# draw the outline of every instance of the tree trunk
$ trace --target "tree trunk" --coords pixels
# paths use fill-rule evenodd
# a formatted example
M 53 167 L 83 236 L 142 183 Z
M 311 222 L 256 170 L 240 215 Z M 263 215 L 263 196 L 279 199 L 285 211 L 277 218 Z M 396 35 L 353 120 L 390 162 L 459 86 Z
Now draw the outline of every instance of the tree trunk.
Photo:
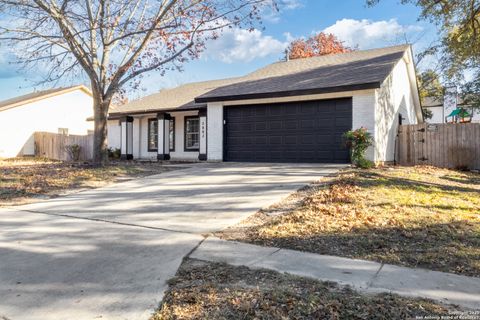
M 106 101 L 102 97 L 98 97 L 94 89 L 93 95 L 94 107 L 94 135 L 93 156 L 93 160 L 95 164 L 100 165 L 105 165 L 108 161 L 107 125 L 108 112 L 111 100 Z

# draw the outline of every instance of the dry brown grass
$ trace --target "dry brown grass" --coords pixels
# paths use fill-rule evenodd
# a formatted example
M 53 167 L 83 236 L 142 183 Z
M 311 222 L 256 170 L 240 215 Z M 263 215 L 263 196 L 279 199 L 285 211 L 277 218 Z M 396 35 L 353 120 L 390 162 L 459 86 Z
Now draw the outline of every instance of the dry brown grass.
M 266 270 L 252 270 L 245 267 L 235 267 L 224 264 L 203 262 L 196 260 L 185 260 L 175 278 L 170 281 L 170 286 L 158 311 L 152 316 L 152 320 L 189 319 L 328 319 L 408 319 L 417 317 L 449 314 L 449 310 L 444 306 L 422 299 L 406 298 L 389 294 L 366 295 L 332 283 L 297 277 Z
M 472 276 L 480 276 L 480 174 L 427 167 L 398 167 L 366 170 L 348 169 L 323 184 L 311 186 L 297 206 L 285 214 L 278 216 L 269 216 L 268 211 L 260 213 L 241 224 L 219 235 L 224 238 L 266 245 L 340 256 L 351 257 L 413 267 L 420 267 Z
M 87 164 L 78 164 L 56 161 L 40 158 L 14 158 L 12 159 L 0 159 L 0 206 L 21 204 L 31 202 L 42 198 L 54 196 L 74 190 L 100 187 L 112 182 L 124 179 L 160 173 L 170 169 L 164 167 L 160 164 L 154 163 L 119 162 L 103 167 L 94 167 Z

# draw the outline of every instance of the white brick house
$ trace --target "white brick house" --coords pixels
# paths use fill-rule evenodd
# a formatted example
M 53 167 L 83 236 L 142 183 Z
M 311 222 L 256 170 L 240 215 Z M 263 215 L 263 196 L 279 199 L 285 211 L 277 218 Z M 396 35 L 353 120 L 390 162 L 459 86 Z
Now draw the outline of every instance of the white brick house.
M 372 134 L 376 145 L 368 151 L 368 158 L 376 162 L 389 162 L 394 160 L 397 131 L 399 123 L 414 124 L 423 121 L 419 98 L 411 46 L 407 45 L 274 63 L 242 77 L 188 84 L 160 92 L 132 102 L 113 110 L 109 116 L 109 147 L 121 148 L 123 158 L 139 158 L 185 160 L 278 162 L 311 162 L 340 163 L 349 161 L 349 156 L 342 139 L 343 132 L 365 126 Z

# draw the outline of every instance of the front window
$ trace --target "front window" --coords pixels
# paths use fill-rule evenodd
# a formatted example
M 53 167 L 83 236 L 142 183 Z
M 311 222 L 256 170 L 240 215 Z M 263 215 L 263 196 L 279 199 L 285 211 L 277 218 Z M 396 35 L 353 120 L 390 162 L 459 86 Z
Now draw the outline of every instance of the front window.
M 188 151 L 198 151 L 200 143 L 199 138 L 200 137 L 199 132 L 199 118 L 197 117 L 185 117 L 185 150 Z
M 156 119 L 149 119 L 148 122 L 148 151 L 151 152 L 156 152 L 158 149 L 158 120 Z

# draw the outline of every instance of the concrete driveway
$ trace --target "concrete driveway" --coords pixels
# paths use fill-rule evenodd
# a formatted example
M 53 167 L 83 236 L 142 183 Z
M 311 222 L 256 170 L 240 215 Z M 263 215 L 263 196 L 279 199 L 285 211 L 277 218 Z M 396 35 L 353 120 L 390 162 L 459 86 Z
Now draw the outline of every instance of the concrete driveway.
M 158 305 L 167 286 L 166 281 L 174 275 L 184 256 L 196 247 L 203 238 L 201 234 L 220 230 L 245 218 L 259 209 L 277 201 L 299 188 L 323 176 L 336 172 L 341 166 L 311 165 L 223 164 L 197 164 L 187 169 L 174 171 L 29 205 L 0 210 L 0 306 L 0 319 L 147 319 Z

